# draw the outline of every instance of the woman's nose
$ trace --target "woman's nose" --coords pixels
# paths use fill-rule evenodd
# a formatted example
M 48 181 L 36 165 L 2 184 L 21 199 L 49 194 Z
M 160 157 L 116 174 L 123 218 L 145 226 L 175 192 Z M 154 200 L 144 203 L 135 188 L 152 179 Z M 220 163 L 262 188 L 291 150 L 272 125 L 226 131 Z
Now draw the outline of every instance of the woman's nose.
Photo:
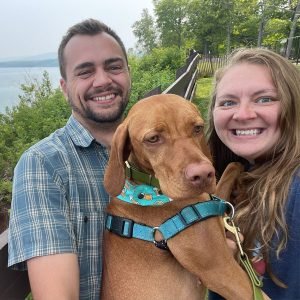
M 236 108 L 235 112 L 233 116 L 233 119 L 236 120 L 243 120 L 252 119 L 256 117 L 256 112 L 254 108 L 251 103 L 246 103 L 248 104 L 241 104 L 237 107 Z

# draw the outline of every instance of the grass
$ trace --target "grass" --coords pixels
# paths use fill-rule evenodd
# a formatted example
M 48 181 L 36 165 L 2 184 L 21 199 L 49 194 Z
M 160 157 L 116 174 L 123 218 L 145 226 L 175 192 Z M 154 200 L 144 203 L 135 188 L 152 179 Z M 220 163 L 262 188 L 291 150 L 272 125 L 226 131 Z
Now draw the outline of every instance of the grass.
M 203 118 L 206 119 L 208 105 L 210 97 L 210 95 L 212 87 L 212 77 L 208 77 L 210 78 L 202 78 L 198 79 L 197 84 L 197 86 L 193 102 L 195 104 L 198 106 L 201 112 Z

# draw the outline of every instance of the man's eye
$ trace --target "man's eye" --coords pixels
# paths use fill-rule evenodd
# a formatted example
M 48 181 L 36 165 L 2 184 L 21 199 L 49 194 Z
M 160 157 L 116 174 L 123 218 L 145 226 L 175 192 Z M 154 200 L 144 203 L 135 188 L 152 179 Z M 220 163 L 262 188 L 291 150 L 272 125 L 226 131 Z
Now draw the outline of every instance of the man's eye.
M 122 72 L 124 68 L 123 67 L 122 65 L 112 65 L 108 67 L 108 71 L 114 74 L 118 74 Z
M 92 72 L 91 70 L 85 70 L 78 72 L 77 76 L 82 77 L 84 78 L 89 76 Z
M 270 97 L 262 97 L 258 99 L 257 102 L 258 103 L 267 103 L 272 102 L 275 100 Z

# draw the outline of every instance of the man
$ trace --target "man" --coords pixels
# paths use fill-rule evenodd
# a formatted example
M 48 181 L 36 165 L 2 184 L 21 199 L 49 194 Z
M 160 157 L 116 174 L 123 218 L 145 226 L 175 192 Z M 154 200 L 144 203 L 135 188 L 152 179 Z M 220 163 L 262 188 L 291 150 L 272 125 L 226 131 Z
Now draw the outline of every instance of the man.
M 13 188 L 13 196 L 9 232 L 9 266 L 19 269 L 28 269 L 30 283 L 34 299 L 100 299 L 102 235 L 105 209 L 109 198 L 103 186 L 104 169 L 108 159 L 108 150 L 114 131 L 122 119 L 123 113 L 128 102 L 130 87 L 130 77 L 127 58 L 123 43 L 117 35 L 103 23 L 90 19 L 72 26 L 62 40 L 58 52 L 61 76 L 61 87 L 72 109 L 72 115 L 66 125 L 32 147 L 23 154 L 15 169 Z

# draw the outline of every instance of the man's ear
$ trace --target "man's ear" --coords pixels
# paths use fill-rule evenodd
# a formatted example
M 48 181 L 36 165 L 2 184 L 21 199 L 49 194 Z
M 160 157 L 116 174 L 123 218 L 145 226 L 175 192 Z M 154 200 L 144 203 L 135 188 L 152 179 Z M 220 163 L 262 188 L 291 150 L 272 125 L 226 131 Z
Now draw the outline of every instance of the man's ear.
M 129 75 L 130 81 L 130 85 L 129 89 L 130 91 L 132 86 L 131 73 L 131 69 L 130 65 L 127 65 Z
M 60 86 L 63 93 L 66 99 L 68 98 L 67 88 L 67 84 L 65 79 L 61 78 L 60 81 Z

